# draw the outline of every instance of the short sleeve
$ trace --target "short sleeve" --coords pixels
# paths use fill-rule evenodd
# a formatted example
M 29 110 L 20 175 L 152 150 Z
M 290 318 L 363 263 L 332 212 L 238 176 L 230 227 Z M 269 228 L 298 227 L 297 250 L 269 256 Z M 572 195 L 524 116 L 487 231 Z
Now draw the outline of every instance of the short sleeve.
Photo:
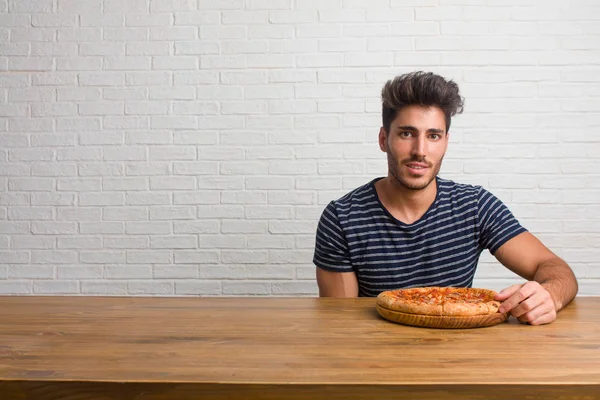
M 334 203 L 330 202 L 323 212 L 320 219 L 317 229 L 313 262 L 317 267 L 334 272 L 352 272 L 353 270 L 350 259 L 347 242 L 339 221 Z
M 482 188 L 481 187 L 478 197 L 479 242 L 481 247 L 489 250 L 493 254 L 506 242 L 519 234 L 527 231 L 519 222 L 509 210 L 505 204 L 494 195 Z

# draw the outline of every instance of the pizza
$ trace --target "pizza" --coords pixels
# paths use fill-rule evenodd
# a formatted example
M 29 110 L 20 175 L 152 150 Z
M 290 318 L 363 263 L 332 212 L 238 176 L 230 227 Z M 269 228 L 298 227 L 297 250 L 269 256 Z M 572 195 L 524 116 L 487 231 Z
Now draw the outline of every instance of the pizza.
M 489 326 L 502 322 L 508 318 L 508 313 L 498 313 L 501 302 L 494 300 L 495 291 L 481 288 L 429 287 L 420 287 L 418 288 L 399 289 L 381 292 L 377 297 L 377 311 L 385 318 L 396 322 L 419 326 L 444 327 L 466 327 Z
M 437 287 L 420 287 L 422 288 L 399 289 L 380 293 L 377 299 L 377 304 L 388 309 L 405 313 L 438 316 L 462 316 L 485 315 L 497 313 L 501 302 L 494 300 L 496 292 L 487 289 L 471 288 Z

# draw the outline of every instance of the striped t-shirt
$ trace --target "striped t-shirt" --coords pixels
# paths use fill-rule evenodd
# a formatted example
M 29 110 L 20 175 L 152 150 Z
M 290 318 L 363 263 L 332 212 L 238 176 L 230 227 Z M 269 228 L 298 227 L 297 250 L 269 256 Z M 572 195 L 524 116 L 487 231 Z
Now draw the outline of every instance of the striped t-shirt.
M 471 287 L 480 254 L 486 248 L 493 254 L 505 242 L 526 230 L 499 199 L 481 187 L 457 183 L 437 177 L 437 198 L 420 219 L 411 224 L 403 223 L 391 215 L 383 206 L 379 199 L 374 185 L 378 178 L 329 203 L 323 212 L 318 225 L 313 263 L 317 266 L 330 272 L 356 272 L 361 297 L 376 296 L 382 291 L 408 287 L 431 286 Z

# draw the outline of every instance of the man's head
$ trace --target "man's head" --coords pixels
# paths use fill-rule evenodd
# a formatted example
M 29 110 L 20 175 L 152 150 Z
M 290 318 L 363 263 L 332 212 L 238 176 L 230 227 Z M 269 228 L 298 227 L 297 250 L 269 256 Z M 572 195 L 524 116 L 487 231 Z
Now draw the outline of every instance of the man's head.
M 382 114 L 383 124 L 379 134 L 379 142 L 381 150 L 387 153 L 389 176 L 397 185 L 410 190 L 421 190 L 427 188 L 438 174 L 447 146 L 451 117 L 462 112 L 463 102 L 457 84 L 432 73 L 414 72 L 399 76 L 387 82 L 382 89 Z
M 441 76 L 428 72 L 417 71 L 398 76 L 392 80 L 388 80 L 384 86 L 381 93 L 382 101 L 382 112 L 383 128 L 389 132 L 391 122 L 395 119 L 397 112 L 406 106 L 415 105 L 426 107 L 438 107 L 445 114 L 446 132 L 449 132 L 452 116 L 463 112 L 464 101 L 460 95 L 458 85 L 451 80 L 447 80 Z

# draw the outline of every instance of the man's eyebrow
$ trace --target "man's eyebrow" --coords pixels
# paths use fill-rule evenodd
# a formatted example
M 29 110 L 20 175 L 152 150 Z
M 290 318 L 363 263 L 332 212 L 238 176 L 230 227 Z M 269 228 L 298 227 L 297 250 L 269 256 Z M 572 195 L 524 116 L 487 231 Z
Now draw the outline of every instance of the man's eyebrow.
M 426 131 L 429 133 L 444 133 L 445 131 L 441 129 L 433 128 L 431 128 Z
M 410 125 L 401 125 L 403 126 L 398 126 L 397 129 L 399 131 L 411 131 L 416 132 L 419 130 L 415 127 Z M 445 132 L 444 130 L 435 128 L 431 128 L 426 131 L 429 133 L 440 133 L 440 134 Z
M 397 130 L 410 131 L 418 131 L 418 129 L 416 127 L 408 125 L 397 126 Z

